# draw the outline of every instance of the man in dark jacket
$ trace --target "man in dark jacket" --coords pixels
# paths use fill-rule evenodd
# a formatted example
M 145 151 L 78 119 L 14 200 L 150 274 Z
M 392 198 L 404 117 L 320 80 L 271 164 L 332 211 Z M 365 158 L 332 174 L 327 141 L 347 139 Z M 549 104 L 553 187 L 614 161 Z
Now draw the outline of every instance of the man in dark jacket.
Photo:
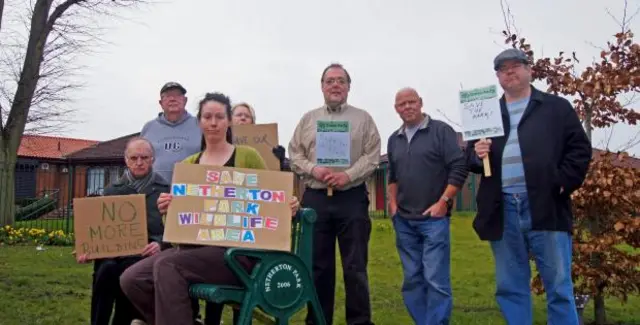
M 169 184 L 160 176 L 152 170 L 154 155 L 153 147 L 149 141 L 143 138 L 133 138 L 126 144 L 125 155 L 125 160 L 127 168 L 121 178 L 117 180 L 105 189 L 104 196 L 145 194 L 146 200 L 148 243 L 141 255 L 95 259 L 93 277 L 91 307 L 91 325 L 108 325 L 111 317 L 113 307 L 115 302 L 115 310 L 111 325 L 130 325 L 134 319 L 141 319 L 140 314 L 121 291 L 119 283 L 119 277 L 127 268 L 145 257 L 153 255 L 171 245 L 162 243 L 164 228 L 162 217 L 157 207 L 157 200 L 161 192 L 169 193 Z M 89 261 L 91 256 L 83 255 L 78 257 L 78 261 L 82 263 Z
M 483 174 L 482 158 L 489 156 L 492 177 L 482 177 L 477 197 L 478 212 L 473 225 L 481 240 L 489 240 L 495 258 L 497 287 L 496 300 L 508 325 L 526 325 L 532 323 L 532 303 L 530 289 L 530 277 L 529 254 L 533 255 L 547 295 L 548 324 L 578 325 L 571 273 L 572 239 L 572 216 L 570 195 L 581 186 L 586 176 L 592 153 L 591 144 L 574 109 L 566 99 L 539 91 L 531 85 L 532 75 L 527 55 L 520 50 L 510 49 L 498 54 L 493 63 L 501 86 L 505 92 L 500 102 L 505 135 L 491 139 L 468 142 L 467 155 L 471 172 Z
M 389 137 L 387 147 L 389 174 L 388 186 L 390 211 L 396 235 L 396 244 L 403 269 L 404 280 L 402 287 L 402 294 L 405 305 L 416 325 L 438 324 L 442 325 L 449 324 L 453 305 L 450 270 L 450 221 L 453 199 L 466 180 L 468 170 L 463 151 L 460 147 L 456 133 L 449 125 L 422 112 L 423 101 L 414 88 L 404 88 L 397 92 L 395 100 L 395 108 L 404 124 Z

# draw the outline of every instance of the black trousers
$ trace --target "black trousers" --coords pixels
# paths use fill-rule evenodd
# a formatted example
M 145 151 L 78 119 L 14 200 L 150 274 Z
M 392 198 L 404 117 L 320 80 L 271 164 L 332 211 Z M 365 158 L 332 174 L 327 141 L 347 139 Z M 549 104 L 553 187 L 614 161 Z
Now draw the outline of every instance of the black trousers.
M 372 325 L 371 316 L 371 308 L 367 268 L 368 258 L 368 247 L 371 231 L 371 221 L 368 214 L 369 199 L 365 184 L 342 192 L 334 189 L 332 197 L 327 196 L 326 190 L 317 190 L 306 188 L 301 205 L 315 210 L 318 217 L 315 225 L 313 255 L 313 274 L 315 287 L 328 325 L 333 324 L 333 316 L 335 300 L 336 257 L 335 252 L 336 239 L 338 241 L 342 262 L 346 300 L 346 324 L 351 325 Z M 313 324 L 311 310 L 306 319 L 306 324 Z
M 119 278 L 125 269 L 142 259 L 142 257 L 134 256 L 130 257 L 124 257 L 100 259 L 94 261 L 94 266 L 91 303 L 91 325 L 108 325 L 115 303 L 115 311 L 110 325 L 129 325 L 135 319 L 142 319 L 142 317 L 121 290 L 120 285 Z

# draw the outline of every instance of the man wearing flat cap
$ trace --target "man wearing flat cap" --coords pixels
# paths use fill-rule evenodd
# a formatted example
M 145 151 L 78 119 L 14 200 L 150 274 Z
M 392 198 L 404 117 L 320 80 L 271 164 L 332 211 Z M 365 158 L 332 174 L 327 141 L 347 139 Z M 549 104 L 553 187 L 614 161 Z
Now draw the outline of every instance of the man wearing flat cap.
M 182 85 L 176 82 L 168 82 L 161 87 L 159 101 L 162 111 L 156 118 L 146 123 L 141 130 L 141 135 L 152 143 L 156 153 L 156 157 L 153 166 L 154 171 L 163 177 L 169 183 L 171 184 L 174 164 L 199 151 L 201 146 L 201 141 L 202 135 L 198 123 L 197 118 L 189 113 L 185 108 L 187 103 L 186 90 Z
M 517 49 L 510 49 L 502 52 L 494 58 L 494 69 L 504 94 L 500 99 L 500 104 L 505 135 L 491 139 L 470 141 L 466 150 L 470 171 L 482 175 L 477 197 L 478 209 L 473 225 L 480 239 L 489 241 L 494 256 L 497 286 L 496 300 L 508 325 L 532 325 L 532 304 L 530 288 L 531 271 L 529 261 L 529 254 L 533 256 L 546 292 L 548 324 L 578 325 L 571 273 L 572 249 L 572 215 L 570 195 L 581 186 L 585 178 L 592 155 L 592 147 L 579 119 L 570 102 L 564 98 L 540 91 L 531 85 L 532 71 L 527 54 Z M 491 177 L 484 177 L 482 159 L 488 155 L 491 163 Z

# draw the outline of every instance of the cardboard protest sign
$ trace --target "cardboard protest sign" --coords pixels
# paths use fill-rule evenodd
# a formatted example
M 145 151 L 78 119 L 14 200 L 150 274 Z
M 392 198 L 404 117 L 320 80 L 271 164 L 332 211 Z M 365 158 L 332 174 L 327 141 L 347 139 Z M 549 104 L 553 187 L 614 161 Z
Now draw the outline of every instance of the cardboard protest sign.
M 318 166 L 331 167 L 349 167 L 351 163 L 351 154 L 350 147 L 351 143 L 350 126 L 349 121 L 325 121 L 319 120 L 316 126 L 316 163 Z M 328 196 L 332 196 L 333 189 L 329 186 L 328 191 Z
M 290 200 L 293 190 L 293 174 L 288 172 L 210 166 L 197 164 L 177 163 L 174 169 L 171 193 L 173 197 L 167 213 L 163 239 L 167 242 L 232 247 L 238 247 L 290 251 L 291 237 L 291 217 Z
M 497 88 L 494 84 L 490 86 L 460 91 L 459 96 L 463 131 L 462 133 L 464 141 L 503 136 L 504 131 L 499 100 L 497 93 Z M 485 176 L 491 176 L 490 163 L 487 155 L 483 161 Z
M 111 257 L 137 255 L 141 253 L 148 242 L 146 202 L 144 193 L 135 195 L 109 196 L 82 198 L 75 198 L 73 202 L 75 245 L 77 255 L 89 254 L 91 259 Z
M 232 126 L 233 140 L 234 144 L 251 146 L 258 151 L 265 161 L 269 170 L 280 171 L 280 162 L 276 156 L 273 153 L 272 149 L 278 145 L 278 131 L 277 124 L 273 123 L 274 124 L 259 124 L 237 125 Z

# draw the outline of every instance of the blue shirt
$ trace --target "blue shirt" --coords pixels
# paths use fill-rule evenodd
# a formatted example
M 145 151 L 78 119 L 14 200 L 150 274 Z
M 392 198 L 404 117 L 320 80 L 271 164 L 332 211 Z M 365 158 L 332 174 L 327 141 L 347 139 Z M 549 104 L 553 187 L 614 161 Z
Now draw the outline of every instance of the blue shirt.
M 507 110 L 509 114 L 510 126 L 509 136 L 505 145 L 502 158 L 502 187 L 504 193 L 526 193 L 526 185 L 521 153 L 518 136 L 518 126 L 522 116 L 529 102 L 529 96 L 527 98 L 506 104 Z

